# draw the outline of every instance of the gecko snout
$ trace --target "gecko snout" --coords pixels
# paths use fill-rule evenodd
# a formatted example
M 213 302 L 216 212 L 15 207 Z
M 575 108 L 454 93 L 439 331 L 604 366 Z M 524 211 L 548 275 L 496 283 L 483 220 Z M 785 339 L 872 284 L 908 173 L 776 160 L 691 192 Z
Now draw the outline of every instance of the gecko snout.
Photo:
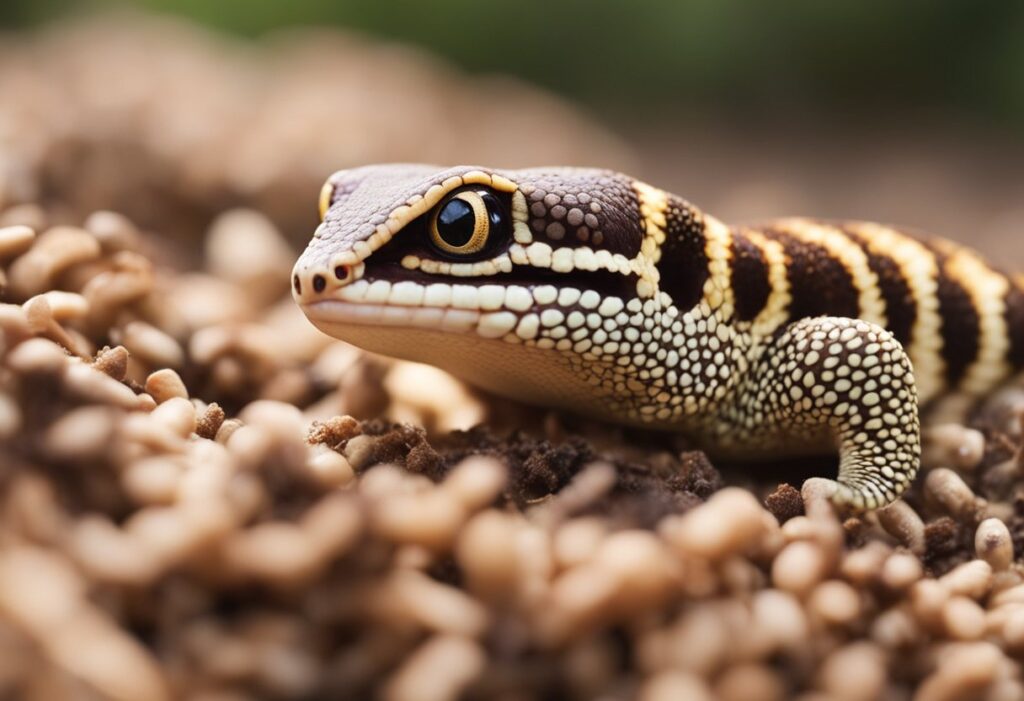
M 333 291 L 351 283 L 356 279 L 355 268 L 350 265 L 337 265 L 332 267 L 303 265 L 300 261 L 293 270 L 292 281 L 292 291 L 294 299 L 301 304 L 306 304 L 329 297 Z

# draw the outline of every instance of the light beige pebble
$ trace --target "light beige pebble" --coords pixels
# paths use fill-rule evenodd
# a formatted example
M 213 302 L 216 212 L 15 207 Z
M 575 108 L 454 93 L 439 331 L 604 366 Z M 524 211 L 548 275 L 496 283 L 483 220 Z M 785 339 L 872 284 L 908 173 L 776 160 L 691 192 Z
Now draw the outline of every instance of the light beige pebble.
M 25 303 L 26 316 L 29 326 L 35 334 L 48 337 L 82 359 L 91 359 L 94 349 L 90 341 L 80 333 L 72 329 L 66 329 L 54 318 L 52 310 L 46 296 L 39 295 Z
M 1019 701 L 1024 698 L 1024 682 L 1015 678 L 1002 678 L 993 682 L 986 691 L 985 701 Z
M 987 642 L 968 642 L 948 645 L 940 654 L 934 672 L 921 683 L 914 696 L 914 701 L 967 701 L 995 680 L 1005 658 L 996 646 Z
M 792 542 L 798 540 L 817 540 L 819 536 L 819 525 L 812 519 L 804 515 L 800 515 L 789 519 L 780 526 L 781 532 L 787 542 Z
M 743 552 L 754 546 L 764 531 L 763 508 L 749 491 L 737 488 L 725 488 L 716 493 L 705 503 L 693 509 L 682 517 L 662 521 L 662 528 L 665 539 L 684 553 L 714 559 L 720 559 Z
M 166 368 L 151 373 L 147 378 L 145 384 L 146 391 L 158 405 L 172 398 L 181 398 L 188 399 L 188 392 L 180 376 L 172 369 Z
M 772 564 L 771 571 L 772 582 L 778 588 L 801 596 L 805 595 L 829 573 L 827 559 L 819 545 L 808 541 L 796 541 L 788 545 L 781 551 Z
M 787 697 L 787 686 L 778 672 L 763 664 L 742 663 L 729 667 L 722 672 L 715 683 L 714 690 L 716 697 L 721 701 L 784 701 Z
M 87 516 L 76 523 L 70 535 L 71 553 L 80 567 L 93 579 L 109 583 L 133 586 L 143 586 L 153 581 L 160 572 L 160 562 L 143 542 L 120 529 L 103 516 Z
M 370 514 L 371 527 L 378 536 L 395 543 L 420 545 L 437 551 L 446 550 L 451 547 L 458 532 L 469 514 L 464 506 L 449 493 L 439 488 L 432 488 L 418 494 L 397 494 L 385 497 L 373 505 Z
M 138 505 L 169 504 L 176 500 L 184 468 L 179 461 L 167 456 L 154 456 L 134 461 L 123 472 L 121 478 L 122 484 L 129 497 Z
M 238 418 L 242 420 L 245 424 L 259 429 L 280 440 L 305 444 L 306 426 L 305 421 L 300 410 L 293 405 L 282 402 L 270 400 L 257 400 L 246 405 L 239 414 Z
M 614 599 L 617 607 L 630 613 L 647 609 L 660 605 L 669 594 L 675 590 L 682 574 L 677 561 L 662 541 L 649 531 L 637 530 L 623 530 L 610 534 L 601 545 L 593 560 L 593 564 L 619 585 Z
M 873 701 L 882 697 L 887 683 L 888 675 L 885 655 L 881 649 L 869 642 L 854 642 L 838 649 L 829 654 L 823 662 L 818 674 L 820 687 L 833 698 L 849 701 Z
M 1008 529 L 1004 522 L 995 518 L 988 518 L 978 525 L 975 536 L 975 548 L 977 557 L 987 562 L 995 572 L 1005 570 L 1012 564 L 1014 557 L 1014 549 L 1012 540 Z
M 89 314 L 89 302 L 85 297 L 77 293 L 58 290 L 50 290 L 34 296 L 21 305 L 27 311 L 36 307 L 39 301 L 45 301 L 51 317 L 58 321 L 81 319 Z
M 229 329 L 223 326 L 210 326 L 200 329 L 193 334 L 189 340 L 189 355 L 195 362 L 205 365 L 211 364 L 219 357 L 228 352 L 233 345 L 235 340 L 234 336 Z
M 890 589 L 897 591 L 907 589 L 924 576 L 924 570 L 920 560 L 914 555 L 907 553 L 895 553 L 886 559 L 881 569 L 880 578 L 883 584 Z
M 126 217 L 120 213 L 103 210 L 99 210 L 89 215 L 83 224 L 84 228 L 99 241 L 104 251 L 113 252 L 124 250 L 137 250 L 139 246 L 139 234 L 134 224 Z
M 769 638 L 776 649 L 790 649 L 806 644 L 809 633 L 809 626 L 804 608 L 796 597 L 786 592 L 773 589 L 768 589 L 756 593 L 753 598 L 751 609 L 755 626 Z
M 848 625 L 857 620 L 861 613 L 861 605 L 860 594 L 848 584 L 839 580 L 831 580 L 819 584 L 811 593 L 807 607 L 827 623 L 839 625 Z
M 613 620 L 615 615 L 614 603 L 619 586 L 603 569 L 589 564 L 570 569 L 556 578 L 550 589 L 550 596 L 542 615 L 536 623 L 543 637 L 552 643 L 562 643 L 568 638 L 578 637 L 603 622 Z
M 194 405 L 186 398 L 180 397 L 171 397 L 159 405 L 148 414 L 151 420 L 164 426 L 183 438 L 188 438 L 196 429 L 196 413 Z
M 870 625 L 870 638 L 883 647 L 892 650 L 903 650 L 919 643 L 924 635 L 914 614 L 906 606 L 899 606 L 881 612 Z
M 127 271 L 107 271 L 99 273 L 90 279 L 82 289 L 82 293 L 89 301 L 94 323 L 103 323 L 108 321 L 113 313 L 125 306 L 141 299 L 153 291 L 153 273 L 147 270 L 129 270 Z
M 870 541 L 863 546 L 846 553 L 842 558 L 840 564 L 840 571 L 844 578 L 860 586 L 865 586 L 877 579 L 884 562 L 892 554 L 892 548 L 886 543 L 879 541 Z
M 62 416 L 47 429 L 43 446 L 46 453 L 54 458 L 62 460 L 84 460 L 95 459 L 106 454 L 114 446 L 114 436 L 118 429 L 122 413 L 113 407 L 92 405 L 71 410 Z
M 391 411 L 396 414 L 395 419 L 435 425 L 437 431 L 465 430 L 482 422 L 486 417 L 486 406 L 461 382 L 448 373 L 433 367 L 417 363 L 396 362 L 383 377 L 383 386 L 392 400 Z
M 927 474 L 925 482 L 925 491 L 927 496 L 954 517 L 961 520 L 973 520 L 980 507 L 979 501 L 970 488 L 956 472 L 946 468 L 937 468 Z
M 325 496 L 308 509 L 302 516 L 300 525 L 321 557 L 326 560 L 338 558 L 352 547 L 362 533 L 364 524 L 360 506 L 355 499 L 346 494 L 332 493 Z
M 603 520 L 597 517 L 579 517 L 565 522 L 557 528 L 553 536 L 553 552 L 559 567 L 564 569 L 581 564 L 592 558 L 608 534 L 608 526 Z
M 56 275 L 72 265 L 93 260 L 99 257 L 101 251 L 98 241 L 84 230 L 73 227 L 59 226 L 48 230 L 39 236 L 32 248 L 15 260 L 8 269 L 9 280 L 12 291 L 19 297 L 27 298 L 44 291 Z
M 479 644 L 464 637 L 452 635 L 439 635 L 431 638 L 414 651 L 388 681 L 383 692 L 383 698 L 387 701 L 455 701 L 462 697 L 462 691 L 483 672 L 486 662 L 486 653 Z
M 682 699 L 689 701 L 715 701 L 714 695 L 704 680 L 695 675 L 677 671 L 670 671 L 661 673 L 645 680 L 641 687 L 638 697 L 640 701 L 678 701 Z
M 35 232 L 32 227 L 24 225 L 0 226 L 0 260 L 4 260 L 21 254 L 29 249 L 33 243 L 36 237 Z
M 325 563 L 309 537 L 299 526 L 286 522 L 265 522 L 245 530 L 230 539 L 225 550 L 226 564 L 239 573 L 280 586 L 297 586 L 312 579 Z
M 942 610 L 942 617 L 943 625 L 949 637 L 959 640 L 975 640 L 979 638 L 985 633 L 986 627 L 985 611 L 974 601 L 964 596 L 954 596 L 945 603 Z
M 86 583 L 80 573 L 63 557 L 50 550 L 32 546 L 17 545 L 0 551 L 0 608 L 6 620 L 35 638 L 45 637 L 49 631 L 64 625 L 73 617 L 81 605 L 86 592 Z
M 520 531 L 523 525 L 520 517 L 490 508 L 474 516 L 459 533 L 455 549 L 456 560 L 466 577 L 467 588 L 477 596 L 490 601 L 506 602 L 514 598 L 520 586 L 521 572 L 520 554 L 518 547 Z
M 925 537 L 925 527 L 921 518 L 913 508 L 903 500 L 899 500 L 887 506 L 874 512 L 884 530 L 894 537 L 905 547 L 916 555 L 922 555 L 925 551 L 926 546 Z
M 507 481 L 507 469 L 500 461 L 485 457 L 474 457 L 461 461 L 446 477 L 440 487 L 457 499 L 468 511 L 476 511 L 493 503 L 500 495 Z
M 222 444 L 207 440 L 193 440 L 185 445 L 185 461 L 186 468 L 182 473 L 180 489 L 181 499 L 193 499 L 197 501 L 221 493 L 231 478 L 238 473 L 238 469 L 231 453 Z
M 126 444 L 135 444 L 157 452 L 170 453 L 180 453 L 185 449 L 186 445 L 184 438 L 164 422 L 153 420 L 150 413 L 134 412 L 125 416 L 119 427 Z
M 134 409 L 139 407 L 139 400 L 133 391 L 127 386 L 90 366 L 80 362 L 68 362 L 64 369 L 63 376 L 63 385 L 70 393 L 83 400 L 118 406 L 127 409 Z
M 234 209 L 223 212 L 213 221 L 207 234 L 206 245 L 206 260 L 210 271 L 219 278 L 230 280 L 243 285 L 254 285 L 253 292 L 275 295 L 288 284 L 287 271 L 294 256 L 292 251 L 272 222 L 261 213 L 250 209 Z M 270 289 L 265 289 L 273 283 L 278 283 Z
M 6 350 L 16 346 L 20 343 L 33 338 L 34 332 L 29 324 L 26 312 L 21 305 L 4 303 L 0 303 L 0 329 L 3 333 Z
M 957 566 L 937 580 L 953 595 L 963 595 L 978 600 L 990 590 L 992 581 L 992 568 L 985 560 L 975 559 Z
M 390 575 L 388 579 L 373 591 L 370 606 L 380 614 L 403 623 L 412 622 L 432 631 L 476 638 L 485 631 L 489 623 L 488 610 L 478 602 L 457 588 L 438 582 L 415 570 L 399 570 Z
M 139 321 L 134 321 L 126 324 L 121 333 L 121 342 L 133 356 L 139 358 L 152 367 L 165 368 L 179 368 L 184 364 L 185 360 L 184 350 L 175 339 L 163 331 L 147 323 Z
M 436 487 L 433 483 L 419 475 L 412 475 L 394 464 L 379 464 L 359 477 L 359 490 L 362 496 L 371 501 L 379 500 L 390 496 L 404 494 L 415 494 Z
M 910 588 L 910 605 L 918 620 L 930 630 L 941 630 L 942 624 L 942 613 L 946 603 L 951 596 L 949 589 L 933 579 L 921 579 Z
M 1018 652 L 1024 649 L 1024 607 L 1018 607 L 1006 616 L 1000 631 L 1002 638 L 1010 649 Z
M 233 456 L 238 459 L 239 464 L 248 468 L 253 468 L 261 464 L 273 450 L 276 442 L 260 428 L 241 424 L 230 431 L 224 444 Z M 218 431 L 218 442 L 220 439 L 220 431 Z
M 989 605 L 993 608 L 1013 604 L 1024 604 L 1024 584 L 1019 584 L 997 592 L 993 594 L 989 601 Z
M 69 363 L 70 359 L 66 351 L 57 344 L 47 339 L 33 338 L 20 343 L 8 352 L 6 360 L 9 367 L 15 371 L 23 374 L 42 373 L 55 373 L 60 371 Z
M 152 506 L 137 511 L 126 521 L 124 529 L 144 542 L 154 555 L 159 557 L 164 567 L 172 567 L 186 560 L 195 554 L 222 542 L 233 531 L 233 515 L 228 507 L 212 497 L 194 504 L 187 500 L 168 507 Z
M 984 435 L 979 431 L 957 424 L 942 424 L 926 428 L 922 432 L 922 448 L 921 464 L 924 469 L 941 468 L 950 468 L 959 472 L 972 471 L 979 465 L 984 455 L 985 443 Z
M 218 444 L 226 445 L 233 434 L 244 425 L 242 421 L 236 418 L 231 418 L 223 421 L 218 429 L 214 439 Z
M 355 473 L 350 463 L 343 455 L 323 445 L 319 445 L 310 448 L 306 466 L 309 473 L 323 486 L 327 488 L 334 488 L 341 487 L 351 484 L 355 478 Z
M 167 683 L 157 662 L 146 648 L 98 609 L 84 606 L 69 624 L 53 631 L 43 644 L 59 668 L 72 676 L 82 680 L 103 698 L 113 701 L 161 701 L 171 698 Z

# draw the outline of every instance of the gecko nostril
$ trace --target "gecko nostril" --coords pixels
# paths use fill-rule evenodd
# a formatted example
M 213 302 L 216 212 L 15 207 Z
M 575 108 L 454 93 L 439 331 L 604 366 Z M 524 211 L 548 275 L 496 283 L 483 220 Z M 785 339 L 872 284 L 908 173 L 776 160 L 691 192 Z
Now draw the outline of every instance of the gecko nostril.
M 339 265 L 334 268 L 334 273 L 336 278 L 340 280 L 345 280 L 349 274 L 349 270 L 348 266 L 343 265 Z
M 293 286 L 296 294 L 301 295 L 301 282 L 299 277 L 296 273 L 293 278 Z
M 313 286 L 314 290 L 318 293 L 323 292 L 326 286 L 326 279 L 322 275 L 318 274 L 313 276 Z

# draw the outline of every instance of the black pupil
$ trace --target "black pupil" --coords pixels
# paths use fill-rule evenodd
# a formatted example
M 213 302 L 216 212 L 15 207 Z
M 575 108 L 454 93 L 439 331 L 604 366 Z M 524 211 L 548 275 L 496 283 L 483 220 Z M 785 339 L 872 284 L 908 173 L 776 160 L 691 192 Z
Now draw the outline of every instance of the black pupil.
M 473 207 L 462 199 L 455 198 L 445 204 L 438 216 L 437 225 L 438 234 L 447 244 L 453 247 L 462 247 L 471 240 L 476 223 Z

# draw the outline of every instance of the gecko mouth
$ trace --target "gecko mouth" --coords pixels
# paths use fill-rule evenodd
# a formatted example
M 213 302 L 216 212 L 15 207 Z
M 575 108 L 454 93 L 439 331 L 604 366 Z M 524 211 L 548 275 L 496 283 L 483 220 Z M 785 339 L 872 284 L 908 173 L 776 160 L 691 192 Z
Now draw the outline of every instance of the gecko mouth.
M 361 301 L 357 302 L 330 299 L 314 302 L 303 306 L 303 310 L 312 321 L 337 324 L 384 326 L 435 329 L 451 332 L 466 332 L 477 328 L 486 314 L 476 310 L 436 306 L 402 306 Z

